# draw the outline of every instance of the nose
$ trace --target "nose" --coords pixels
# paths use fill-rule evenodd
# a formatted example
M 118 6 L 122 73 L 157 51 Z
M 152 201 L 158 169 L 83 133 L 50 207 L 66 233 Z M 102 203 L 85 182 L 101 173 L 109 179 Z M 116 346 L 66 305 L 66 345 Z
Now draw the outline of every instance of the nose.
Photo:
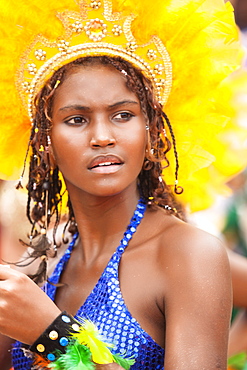
M 116 142 L 115 138 L 112 131 L 109 126 L 105 123 L 101 121 L 94 124 L 93 130 L 91 138 L 90 143 L 91 148 L 106 147 L 111 147 L 115 146 Z

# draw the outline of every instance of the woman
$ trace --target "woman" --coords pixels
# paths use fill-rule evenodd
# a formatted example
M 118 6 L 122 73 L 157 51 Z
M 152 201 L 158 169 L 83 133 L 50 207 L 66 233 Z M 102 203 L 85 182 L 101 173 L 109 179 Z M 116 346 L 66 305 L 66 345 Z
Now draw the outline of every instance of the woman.
M 157 83 L 135 64 L 132 52 L 119 53 L 112 47 L 97 43 L 100 39 L 93 39 L 93 43 L 84 55 L 64 61 L 59 64 L 55 57 L 52 62 L 57 68 L 48 79 L 48 69 L 55 69 L 48 62 L 41 75 L 33 80 L 28 95 L 30 117 L 33 123 L 30 144 L 32 148 L 28 186 L 28 216 L 32 223 L 30 238 L 30 259 L 40 259 L 41 263 L 37 273 L 30 274 L 37 283 L 46 275 L 47 258 L 55 255 L 57 246 L 62 245 L 48 270 L 49 279 L 42 290 L 22 272 L 0 266 L 0 333 L 18 341 L 12 350 L 14 369 L 31 369 L 35 358 L 41 368 L 72 369 L 87 360 L 87 368 L 117 369 L 121 367 L 135 369 L 173 369 L 226 369 L 228 331 L 231 305 L 230 272 L 225 250 L 217 239 L 183 222 L 173 195 L 161 176 L 170 146 L 165 130 L 170 132 L 176 157 L 175 179 L 175 192 L 182 192 L 177 184 L 178 172 L 178 158 L 175 139 L 170 122 L 162 110 L 162 96 Z M 59 239 L 59 210 L 63 188 L 59 172 L 61 172 L 69 195 L 69 220 L 64 237 Z M 99 18 L 92 18 L 85 28 L 93 38 L 104 35 L 105 28 Z M 106 339 L 110 349 L 100 342 L 91 325 L 91 320 Z M 52 214 L 56 216 L 52 244 L 48 231 Z M 80 355 L 75 366 L 73 354 L 74 348 L 79 348 Z M 93 332 L 94 346 L 85 334 Z M 68 58 L 79 50 L 71 49 Z M 7 339 L 2 337 L 3 347 Z M 63 59 L 64 48 L 59 57 Z M 43 78 L 44 86 L 39 82 Z

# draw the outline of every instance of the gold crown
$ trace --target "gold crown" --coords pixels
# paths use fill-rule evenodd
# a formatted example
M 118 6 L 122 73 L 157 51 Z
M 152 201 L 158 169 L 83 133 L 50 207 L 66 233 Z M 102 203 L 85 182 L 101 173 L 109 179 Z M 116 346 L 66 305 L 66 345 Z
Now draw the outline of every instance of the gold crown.
M 149 42 L 142 45 L 138 44 L 131 31 L 131 25 L 136 16 L 133 14 L 126 16 L 119 13 L 113 13 L 112 8 L 112 4 L 110 0 L 93 1 L 78 0 L 79 12 L 65 11 L 56 14 L 64 26 L 64 33 L 61 37 L 54 41 L 50 41 L 40 34 L 36 36 L 27 49 L 21 59 L 21 64 L 17 74 L 17 87 L 23 104 L 26 109 L 31 120 L 33 120 L 34 108 L 34 98 L 47 79 L 59 68 L 63 65 L 80 57 L 101 55 L 118 56 L 123 58 L 142 70 L 145 75 L 152 81 L 157 99 L 164 106 L 171 91 L 172 81 L 172 67 L 169 55 L 162 41 L 156 36 L 152 36 Z

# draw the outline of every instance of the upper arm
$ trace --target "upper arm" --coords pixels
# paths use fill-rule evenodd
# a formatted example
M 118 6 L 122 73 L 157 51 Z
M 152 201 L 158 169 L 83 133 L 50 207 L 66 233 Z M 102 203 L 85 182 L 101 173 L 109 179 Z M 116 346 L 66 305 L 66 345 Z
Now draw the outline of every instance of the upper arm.
M 165 370 L 181 369 L 188 370 L 226 368 L 228 335 L 231 307 L 231 284 L 229 264 L 225 249 L 217 239 L 206 233 L 192 228 L 176 238 L 170 258 L 172 265 L 169 269 L 168 280 L 165 296 L 166 338 L 166 349 Z

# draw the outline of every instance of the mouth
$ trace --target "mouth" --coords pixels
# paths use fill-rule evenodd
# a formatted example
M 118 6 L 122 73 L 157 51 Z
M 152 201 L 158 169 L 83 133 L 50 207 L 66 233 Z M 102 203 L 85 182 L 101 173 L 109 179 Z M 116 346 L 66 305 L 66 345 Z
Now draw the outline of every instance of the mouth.
M 103 162 L 101 163 L 100 163 L 91 167 L 90 169 L 96 168 L 99 167 L 103 167 L 115 165 L 121 165 L 121 163 L 119 162 Z
M 119 157 L 111 155 L 107 155 L 109 156 L 99 156 L 93 159 L 90 164 L 89 163 L 88 169 L 94 172 L 103 173 L 111 172 L 110 173 L 117 171 L 123 164 L 123 162 Z

